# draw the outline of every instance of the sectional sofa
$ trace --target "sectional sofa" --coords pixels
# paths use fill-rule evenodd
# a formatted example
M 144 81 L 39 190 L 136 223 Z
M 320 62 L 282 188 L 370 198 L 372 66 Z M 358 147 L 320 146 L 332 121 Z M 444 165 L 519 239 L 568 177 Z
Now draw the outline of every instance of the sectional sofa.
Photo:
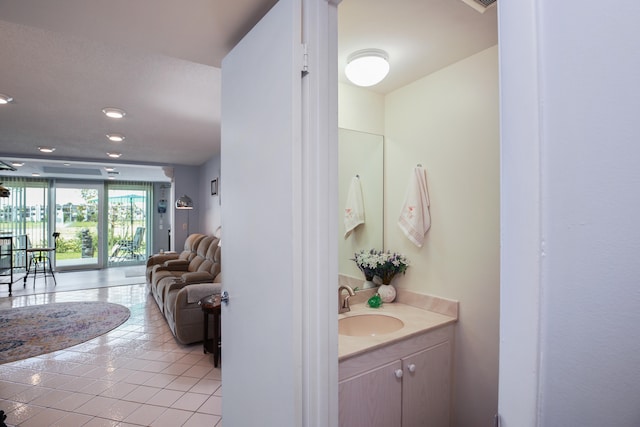
M 147 262 L 147 282 L 148 292 L 152 295 L 175 337 L 180 343 L 189 344 L 202 341 L 204 332 L 203 313 L 198 303 L 201 298 L 221 292 L 221 249 L 218 237 L 195 234 L 188 237 L 183 251 L 179 254 L 160 254 L 150 257 Z M 214 326 L 209 325 L 210 332 Z

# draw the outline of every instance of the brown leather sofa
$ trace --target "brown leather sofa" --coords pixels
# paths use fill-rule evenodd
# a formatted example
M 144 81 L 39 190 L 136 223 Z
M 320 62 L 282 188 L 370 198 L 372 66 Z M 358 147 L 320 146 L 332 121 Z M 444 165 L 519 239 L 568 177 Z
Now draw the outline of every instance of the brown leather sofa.
M 206 236 L 198 242 L 195 256 L 188 262 L 184 260 L 174 259 L 166 261 L 162 264 L 154 266 L 148 286 L 149 290 L 166 319 L 173 334 L 180 343 L 187 344 L 202 341 L 204 331 L 203 314 L 198 302 L 202 297 L 220 293 L 221 283 L 221 250 L 218 237 Z M 210 325 L 210 332 L 214 326 Z
M 149 257 L 146 263 L 146 279 L 147 283 L 151 283 L 151 278 L 153 270 L 167 261 L 177 259 L 189 261 L 196 255 L 196 249 L 199 242 L 206 236 L 203 234 L 196 233 L 188 236 L 185 242 L 183 251 L 179 253 L 174 252 L 170 253 L 156 254 Z

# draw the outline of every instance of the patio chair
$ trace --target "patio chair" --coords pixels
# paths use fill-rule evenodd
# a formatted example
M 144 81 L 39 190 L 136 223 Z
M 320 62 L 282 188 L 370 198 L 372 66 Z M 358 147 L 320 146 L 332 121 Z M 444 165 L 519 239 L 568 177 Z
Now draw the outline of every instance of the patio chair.
M 112 252 L 110 257 L 110 261 L 117 262 L 125 260 L 138 259 L 142 258 L 144 255 L 140 252 L 144 238 L 145 228 L 143 227 L 137 227 L 137 228 L 132 239 L 119 240 L 113 247 Z

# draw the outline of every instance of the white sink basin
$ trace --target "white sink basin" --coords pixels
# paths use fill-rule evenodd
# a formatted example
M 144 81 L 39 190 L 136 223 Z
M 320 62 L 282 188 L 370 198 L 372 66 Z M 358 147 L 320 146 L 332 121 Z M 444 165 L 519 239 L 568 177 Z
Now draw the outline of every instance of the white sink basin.
M 339 334 L 349 336 L 375 336 L 394 332 L 402 328 L 404 324 L 401 320 L 390 316 L 375 314 L 365 314 L 361 315 L 356 315 L 339 319 Z

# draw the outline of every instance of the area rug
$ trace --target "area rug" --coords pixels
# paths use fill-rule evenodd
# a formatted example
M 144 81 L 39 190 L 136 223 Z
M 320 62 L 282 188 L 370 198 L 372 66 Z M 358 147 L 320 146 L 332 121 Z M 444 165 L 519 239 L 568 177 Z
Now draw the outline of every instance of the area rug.
M 130 316 L 129 309 L 119 304 L 100 302 L 64 302 L 0 310 L 0 364 L 23 359 L 67 348 L 81 343 L 104 334 L 125 322 Z

